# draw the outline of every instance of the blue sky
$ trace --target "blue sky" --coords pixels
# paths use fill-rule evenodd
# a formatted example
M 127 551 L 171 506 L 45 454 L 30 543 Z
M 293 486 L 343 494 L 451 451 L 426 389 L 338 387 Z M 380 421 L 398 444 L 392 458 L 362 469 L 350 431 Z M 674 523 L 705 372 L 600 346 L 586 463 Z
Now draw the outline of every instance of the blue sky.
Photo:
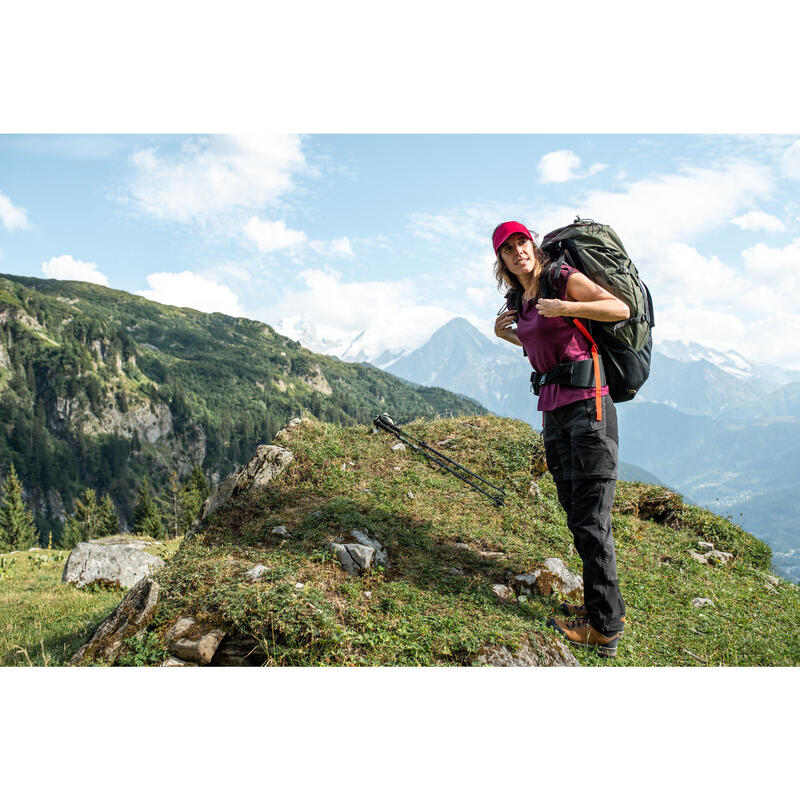
M 492 283 L 489 235 L 497 222 L 514 217 L 542 234 L 580 214 L 615 226 L 654 294 L 657 310 L 656 340 L 679 337 L 724 350 L 734 348 L 750 359 L 800 366 L 793 344 L 800 333 L 800 140 L 794 136 L 583 134 L 561 135 L 249 135 L 245 136 L 133 135 L 4 135 L 0 136 L 0 273 L 92 280 L 162 302 L 260 319 L 320 350 L 356 357 L 348 342 L 363 330 L 361 356 L 417 345 L 451 316 L 465 316 L 489 335 L 500 298 Z

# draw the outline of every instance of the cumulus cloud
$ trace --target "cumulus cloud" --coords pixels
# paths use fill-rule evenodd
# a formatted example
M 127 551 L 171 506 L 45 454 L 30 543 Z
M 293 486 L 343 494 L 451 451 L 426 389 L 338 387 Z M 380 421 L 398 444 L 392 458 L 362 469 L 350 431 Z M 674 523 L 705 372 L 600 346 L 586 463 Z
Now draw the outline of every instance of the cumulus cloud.
M 355 256 L 348 236 L 328 241 L 311 241 L 310 245 L 314 251 L 321 255 L 333 258 L 352 258 Z
M 100 272 L 96 264 L 91 262 L 85 262 L 75 259 L 72 255 L 65 254 L 50 259 L 42 263 L 42 273 L 48 278 L 62 280 L 73 280 L 89 282 L 109 287 L 109 281 L 106 275 Z
M 245 316 L 235 293 L 226 286 L 222 285 L 189 271 L 178 273 L 152 273 L 145 278 L 151 289 L 135 292 L 140 296 L 159 303 L 181 307 L 187 307 L 209 313 L 218 312 L 233 316 Z
M 781 170 L 784 177 L 795 180 L 800 180 L 800 139 L 785 150 L 781 159 Z
M 26 209 L 14 205 L 7 195 L 0 191 L 0 221 L 5 228 L 10 231 L 18 229 L 25 229 L 30 227 L 27 217 L 27 213 Z
M 187 140 L 176 156 L 160 156 L 155 148 L 136 150 L 130 158 L 134 174 L 129 187 L 129 198 L 141 212 L 159 219 L 184 223 L 204 223 L 216 216 L 237 208 L 257 209 L 274 202 L 294 188 L 293 175 L 306 167 L 299 136 L 258 135 L 254 136 L 217 136 Z
M 540 160 L 538 166 L 540 183 L 552 183 L 565 182 L 570 180 L 587 178 L 605 169 L 607 165 L 600 163 L 595 163 L 584 174 L 578 174 L 577 171 L 582 163 L 581 158 L 571 150 L 559 150 L 545 154 Z
M 422 345 L 432 333 L 456 314 L 438 305 L 421 302 L 415 281 L 408 279 L 389 281 L 344 281 L 339 273 L 315 269 L 302 270 L 298 275 L 304 287 L 290 289 L 277 304 L 267 311 L 267 318 L 281 320 L 276 327 L 287 335 L 296 336 L 300 330 L 314 330 L 316 336 L 338 343 L 348 342 L 360 332 L 366 332 L 347 352 L 333 348 L 325 350 L 346 357 L 361 351 L 374 358 L 386 349 L 397 350 Z
M 261 252 L 267 253 L 279 250 L 294 248 L 305 243 L 307 239 L 306 234 L 302 231 L 289 229 L 283 220 L 267 221 L 253 215 L 244 226 L 244 232 L 247 238 L 255 244 Z
M 785 225 L 779 218 L 761 211 L 753 211 L 733 219 L 732 223 L 744 230 L 765 230 L 769 232 L 777 232 L 785 230 Z

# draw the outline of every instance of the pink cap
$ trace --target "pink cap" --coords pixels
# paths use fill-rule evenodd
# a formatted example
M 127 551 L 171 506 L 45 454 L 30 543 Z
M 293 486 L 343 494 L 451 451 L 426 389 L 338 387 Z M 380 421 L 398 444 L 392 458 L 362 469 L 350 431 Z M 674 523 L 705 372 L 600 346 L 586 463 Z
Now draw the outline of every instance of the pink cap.
M 498 226 L 494 232 L 493 237 L 493 244 L 496 255 L 499 249 L 512 234 L 517 233 L 521 233 L 533 241 L 533 237 L 527 227 L 521 223 L 514 221 L 508 221 Z

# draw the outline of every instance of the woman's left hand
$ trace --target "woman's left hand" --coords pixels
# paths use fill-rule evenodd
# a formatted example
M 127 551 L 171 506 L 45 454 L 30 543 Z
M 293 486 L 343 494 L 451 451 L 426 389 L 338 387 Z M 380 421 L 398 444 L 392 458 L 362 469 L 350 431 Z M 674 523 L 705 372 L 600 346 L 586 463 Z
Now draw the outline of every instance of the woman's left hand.
M 563 316 L 568 313 L 564 301 L 557 299 L 539 299 L 536 304 L 536 309 L 540 315 L 549 318 Z

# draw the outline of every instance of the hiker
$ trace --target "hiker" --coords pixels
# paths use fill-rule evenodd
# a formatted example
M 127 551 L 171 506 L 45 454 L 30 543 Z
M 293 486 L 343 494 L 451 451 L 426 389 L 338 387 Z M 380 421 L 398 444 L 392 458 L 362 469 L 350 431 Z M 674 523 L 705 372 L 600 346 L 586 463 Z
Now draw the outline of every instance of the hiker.
M 611 513 L 617 476 L 618 436 L 616 411 L 606 386 L 585 388 L 546 382 L 539 389 L 538 409 L 543 412 L 543 436 L 548 469 L 552 474 L 577 552 L 583 561 L 584 605 L 562 603 L 558 611 L 570 618 L 550 618 L 547 624 L 566 637 L 570 643 L 595 648 L 600 656 L 614 657 L 624 628 L 625 607 L 617 581 L 615 551 L 611 526 Z M 505 308 L 495 321 L 495 335 L 522 348 L 537 374 L 544 374 L 563 362 L 586 362 L 592 358 L 590 341 L 570 320 L 577 318 L 607 322 L 628 319 L 628 306 L 565 262 L 553 284 L 559 298 L 542 299 L 539 280 L 548 259 L 526 226 L 517 221 L 500 223 L 493 233 L 493 246 L 497 259 L 494 270 L 499 288 L 523 289 L 520 313 Z

